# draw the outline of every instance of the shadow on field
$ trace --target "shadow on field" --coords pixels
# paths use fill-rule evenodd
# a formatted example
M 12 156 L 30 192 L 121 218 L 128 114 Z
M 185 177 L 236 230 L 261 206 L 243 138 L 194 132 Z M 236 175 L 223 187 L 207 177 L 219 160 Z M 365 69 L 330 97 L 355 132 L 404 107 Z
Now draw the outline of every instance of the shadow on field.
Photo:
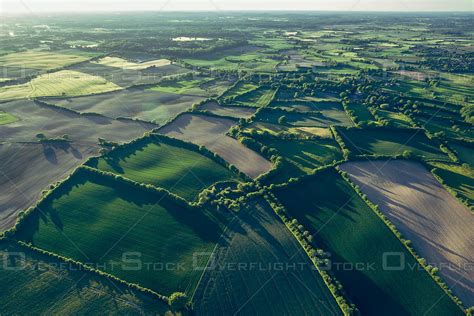
M 344 285 L 344 289 L 350 298 L 364 315 L 380 315 L 383 310 L 383 315 L 392 315 L 396 316 L 401 315 L 410 315 L 410 313 L 398 302 L 382 288 L 378 286 L 366 275 L 363 272 L 356 269 L 350 269 L 345 272 L 343 267 L 352 265 L 352 263 L 333 252 L 331 254 L 331 260 L 332 264 L 329 270 L 336 276 L 338 281 Z M 382 259 L 375 263 L 375 269 L 382 270 Z M 404 273 L 404 271 L 394 271 L 390 273 Z M 370 300 L 366 299 L 370 292 Z M 361 291 L 361 283 L 364 289 L 365 290 Z
M 51 164 L 56 165 L 58 164 L 58 160 L 56 152 L 56 149 L 62 150 L 66 153 L 70 153 L 75 159 L 79 160 L 83 158 L 83 156 L 81 152 L 77 149 L 72 146 L 71 143 L 67 142 L 55 142 L 54 141 L 50 142 L 42 143 L 43 148 L 43 152 L 45 159 L 51 163 Z
M 134 204 L 142 208 L 145 216 L 149 212 L 157 205 L 165 209 L 175 220 L 188 227 L 205 242 L 218 242 L 222 229 L 219 224 L 220 220 L 208 211 L 203 209 L 188 207 L 168 196 L 164 193 L 149 192 L 108 178 L 80 168 L 71 178 L 60 187 L 55 189 L 49 196 L 40 203 L 33 212 L 29 214 L 27 219 L 19 225 L 16 235 L 18 239 L 33 243 L 35 234 L 39 229 L 41 220 L 44 224 L 52 223 L 56 229 L 62 231 L 65 225 L 61 218 L 61 212 L 74 212 L 74 209 L 57 209 L 52 206 L 53 201 L 60 199 L 66 199 L 72 190 L 80 190 L 80 187 L 89 182 L 108 187 L 113 189 L 117 198 Z M 93 200 L 87 200 L 87 196 L 84 196 L 84 202 L 91 206 L 95 204 Z

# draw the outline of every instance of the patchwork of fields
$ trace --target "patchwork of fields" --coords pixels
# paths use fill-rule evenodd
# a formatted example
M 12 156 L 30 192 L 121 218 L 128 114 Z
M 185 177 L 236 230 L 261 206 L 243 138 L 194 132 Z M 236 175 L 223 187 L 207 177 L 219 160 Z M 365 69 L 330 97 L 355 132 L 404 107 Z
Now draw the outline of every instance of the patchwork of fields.
M 249 176 L 254 178 L 270 170 L 273 165 L 267 160 L 243 145 L 236 140 L 226 135 L 227 131 L 237 122 L 223 118 L 210 117 L 201 115 L 184 114 L 180 116 L 170 124 L 165 126 L 159 130 L 160 134 L 192 142 L 206 147 L 217 154 Z
M 337 315 L 341 314 L 334 300 L 317 272 L 303 250 L 264 200 L 250 202 L 234 219 L 229 226 L 228 235 L 220 241 L 214 255 L 212 268 L 201 283 L 195 297 L 197 301 L 196 312 L 203 315 L 258 314 L 284 314 L 301 315 L 311 310 L 320 315 Z
M 114 281 L 108 280 L 81 270 L 77 267 L 72 267 L 50 257 L 33 252 L 12 242 L 1 241 L 0 246 L 0 257 L 5 259 L 1 261 L 0 268 L 3 283 L 0 298 L 2 302 L 2 313 L 11 314 L 49 313 L 56 314 L 62 314 L 81 313 L 85 314 L 96 313 L 155 314 L 164 314 L 169 308 L 165 303 L 140 292 L 129 289 Z
M 256 110 L 251 108 L 232 106 L 223 106 L 215 102 L 209 102 L 198 108 L 201 110 L 208 111 L 213 114 L 224 116 L 228 116 L 236 118 L 249 118 L 254 114 Z
M 209 212 L 203 209 L 193 209 L 175 201 L 163 193 L 153 193 L 138 189 L 86 171 L 80 171 L 60 189 L 61 195 L 45 201 L 19 228 L 16 238 L 31 243 L 35 246 L 83 262 L 89 262 L 92 266 L 117 276 L 129 282 L 136 283 L 165 295 L 178 291 L 192 293 L 203 271 L 195 269 L 196 264 L 204 265 L 209 255 L 196 258 L 195 253 L 210 253 L 218 239 L 222 224 Z
M 312 235 L 316 247 L 328 252 L 330 263 L 328 268 L 342 284 L 349 297 L 358 307 L 363 315 L 379 315 L 382 309 L 385 315 L 416 314 L 434 313 L 438 315 L 455 314 L 462 315 L 461 311 L 431 278 L 428 273 L 418 266 L 416 260 L 383 222 L 333 169 L 328 169 L 295 185 L 275 191 L 277 197 L 287 209 L 290 215 L 298 220 Z M 398 267 L 399 262 L 390 260 L 389 254 L 403 257 L 406 266 L 418 267 L 414 269 L 390 269 L 390 267 Z
M 173 12 L 166 2 L 161 12 L 77 13 L 12 15 L 1 13 L 0 51 L 0 315 L 49 314 L 72 315 L 93 314 L 190 316 L 211 315 L 471 315 L 474 311 L 474 154 L 474 97 L 472 19 L 470 12 L 443 13 L 311 12 Z
M 0 101 L 7 101 L 28 98 L 48 96 L 66 96 L 64 95 L 75 96 L 103 93 L 120 89 L 119 86 L 107 80 L 100 76 L 86 74 L 81 72 L 69 70 L 62 70 L 60 71 L 41 75 L 33 79 L 28 83 L 12 86 L 0 87 Z
M 70 98 L 62 98 L 48 99 L 45 101 L 82 113 L 95 113 L 104 115 L 108 117 L 115 118 L 121 117 L 126 118 L 139 119 L 145 121 L 149 121 L 159 125 L 162 125 L 182 112 L 186 110 L 196 103 L 204 99 L 204 97 L 164 93 L 136 88 L 134 89 L 127 89 L 104 94 Z
M 15 222 L 17 214 L 21 211 L 34 204 L 40 193 L 51 184 L 64 178 L 76 167 L 92 156 L 98 154 L 100 148 L 97 142 L 98 136 L 113 141 L 128 141 L 142 135 L 146 131 L 152 129 L 153 125 L 140 124 L 136 122 L 123 122 L 96 116 L 85 116 L 50 107 L 41 106 L 31 101 L 15 101 L 7 103 L 0 104 L 0 109 L 5 110 L 21 120 L 5 125 L 0 125 L 0 169 L 0 199 L 2 206 L 0 213 L 0 225 L 3 229 L 11 227 Z M 47 140 L 62 137 L 68 135 L 68 142 L 56 142 Z M 43 134 L 45 138 L 42 142 L 36 135 Z
M 474 275 L 469 266 L 474 260 L 474 233 L 472 229 L 474 222 L 474 217 L 472 213 L 446 191 L 426 169 L 415 163 L 400 161 L 363 162 L 342 164 L 341 169 L 347 172 L 351 178 L 371 200 L 378 204 L 380 209 L 407 239 L 411 240 L 414 248 L 430 264 L 439 268 L 439 272 L 453 292 L 468 306 L 474 305 Z
M 346 130 L 342 129 L 338 129 L 345 143 L 354 154 L 359 155 L 384 155 L 388 156 L 401 155 L 406 151 L 409 151 L 416 155 L 429 159 L 435 159 L 449 161 L 448 156 L 439 149 L 439 145 L 436 141 L 428 139 L 422 130 L 410 129 L 391 130 L 379 129 L 368 129 L 370 130 L 354 129 Z
M 142 142 L 134 146 L 129 146 L 113 153 L 108 156 L 90 164 L 92 166 L 104 171 L 111 172 L 122 175 L 132 180 L 143 183 L 147 183 L 162 187 L 189 200 L 195 199 L 200 191 L 209 186 L 217 182 L 238 179 L 238 177 L 225 167 L 205 156 L 189 149 L 170 144 L 162 140 L 156 139 L 152 136 L 150 140 Z M 214 171 L 210 174 L 208 170 Z
M 299 113 L 274 110 L 263 110 L 258 114 L 257 119 L 262 122 L 274 123 L 274 124 L 278 123 L 281 117 L 284 117 L 285 123 L 291 126 L 302 127 L 327 127 L 331 125 L 344 126 L 351 126 L 352 124 L 346 113 L 342 110 L 327 110 L 311 113 Z

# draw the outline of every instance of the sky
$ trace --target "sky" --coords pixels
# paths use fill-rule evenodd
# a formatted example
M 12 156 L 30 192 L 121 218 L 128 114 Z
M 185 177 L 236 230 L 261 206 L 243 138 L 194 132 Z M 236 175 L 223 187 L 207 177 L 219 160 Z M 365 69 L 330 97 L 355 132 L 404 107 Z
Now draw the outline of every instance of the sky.
M 229 11 L 233 10 L 244 11 L 268 11 L 272 10 L 291 11 L 464 11 L 473 12 L 474 6 L 474 0 L 353 0 L 132 0 L 5 0 L 0 0 L 0 13 L 32 13 L 69 11 L 74 12 L 115 11 Z

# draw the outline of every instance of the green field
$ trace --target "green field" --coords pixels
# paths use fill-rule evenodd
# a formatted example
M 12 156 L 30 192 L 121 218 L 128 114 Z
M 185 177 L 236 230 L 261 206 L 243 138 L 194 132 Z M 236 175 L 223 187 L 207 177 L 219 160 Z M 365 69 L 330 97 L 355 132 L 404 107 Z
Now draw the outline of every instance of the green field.
M 122 175 L 137 182 L 148 183 L 164 188 L 189 200 L 195 199 L 200 191 L 216 182 L 237 179 L 239 178 L 225 167 L 195 151 L 168 144 L 158 140 L 151 140 L 136 146 L 129 146 L 117 152 L 112 154 L 113 158 L 101 158 L 96 162 L 90 163 L 92 167 Z
M 234 222 L 229 228 L 229 237 L 217 246 L 215 259 L 216 265 L 224 268 L 209 270 L 203 279 L 196 296 L 195 315 L 304 315 L 308 314 L 321 315 L 342 315 L 339 307 L 305 252 L 293 237 L 291 233 L 265 200 L 259 199 L 246 202 L 236 216 L 239 220 Z M 240 265 L 241 268 L 234 269 L 234 265 Z M 289 268 L 277 269 L 278 266 Z M 275 267 L 277 270 L 266 267 Z
M 184 79 L 165 80 L 161 82 L 154 87 L 149 90 L 162 92 L 167 93 L 181 94 L 203 96 L 207 96 L 209 93 L 201 86 L 207 83 L 211 82 L 215 79 L 209 78 L 188 78 Z
M 472 208 L 474 205 L 474 171 L 471 167 L 467 166 L 461 166 L 442 163 L 434 162 L 429 164 L 436 170 L 431 171 L 443 180 L 444 184 L 450 188 L 463 200 L 468 201 Z
M 227 56 L 224 51 L 216 54 L 207 58 L 187 58 L 183 61 L 194 67 L 200 67 L 223 71 L 242 70 L 264 72 L 274 72 L 279 62 L 271 58 L 262 52 L 253 51 L 255 49 L 251 46 L 248 48 L 243 47 L 239 52 L 233 51 L 229 51 Z M 243 52 L 247 49 L 253 52 Z
M 449 147 L 453 148 L 457 155 L 461 161 L 467 163 L 471 166 L 474 166 L 474 150 L 471 146 L 464 145 L 457 143 L 451 143 Z
M 358 122 L 362 122 L 373 121 L 374 119 L 373 115 L 370 112 L 365 106 L 359 103 L 353 102 L 348 105 L 349 109 L 353 111 L 355 116 L 356 117 Z
M 380 128 L 382 129 L 337 129 L 349 149 L 356 155 L 385 155 L 389 156 L 400 155 L 407 150 L 419 156 L 425 157 L 427 159 L 437 159 L 449 161 L 449 157 L 440 150 L 438 144 L 434 141 L 429 140 L 423 131 L 412 129 L 389 130 Z
M 50 96 L 78 96 L 83 95 L 96 94 L 121 89 L 117 85 L 101 77 L 70 70 L 62 70 L 57 72 L 49 73 L 41 75 L 33 79 L 28 83 L 10 86 L 0 87 L 0 101 L 37 97 Z
M 56 52 L 39 50 L 26 50 L 28 51 L 19 52 L 0 56 L 0 66 L 5 67 L 22 68 L 44 70 L 50 70 L 85 61 L 97 55 L 96 53 L 88 53 L 76 50 L 70 50 Z
M 258 141 L 271 148 L 275 148 L 279 153 L 283 157 L 299 169 L 305 173 L 309 173 L 314 169 L 320 166 L 342 159 L 342 155 L 338 145 L 334 140 L 329 138 L 325 139 L 311 140 L 288 140 L 272 138 L 266 139 L 260 138 Z
M 381 117 L 383 119 L 388 121 L 391 126 L 398 127 L 407 128 L 412 127 L 410 118 L 405 115 L 402 113 L 398 113 L 382 110 L 377 110 L 377 115 Z
M 236 97 L 240 95 L 254 90 L 258 88 L 258 86 L 252 83 L 248 83 L 241 81 L 239 81 L 232 87 L 225 92 L 222 96 L 223 97 Z
M 275 94 L 275 90 L 271 88 L 267 87 L 260 87 L 256 89 L 236 97 L 235 100 L 236 105 L 254 107 L 264 107 L 268 105 L 272 100 Z
M 286 124 L 298 127 L 327 127 L 331 125 L 344 126 L 351 126 L 352 124 L 348 116 L 344 111 L 334 110 L 324 110 L 319 112 L 309 113 L 288 112 L 286 111 L 264 109 L 257 116 L 257 120 L 263 122 L 278 124 L 281 117 L 284 116 Z
M 298 111 L 304 112 L 317 111 L 344 111 L 344 110 L 340 102 L 332 100 L 313 101 L 312 99 L 294 99 L 290 98 L 287 100 L 276 100 L 271 103 L 270 106 L 288 110 L 294 109 Z
M 168 309 L 167 304 L 157 298 L 126 287 L 122 285 L 89 272 L 82 271 L 76 266 L 70 265 L 50 257 L 39 254 L 24 247 L 19 246 L 12 242 L 0 241 L 0 248 L 0 271 L 2 278 L 2 289 L 0 293 L 1 308 L 2 314 L 14 315 L 39 314 L 61 315 L 68 314 L 125 314 L 130 315 L 151 314 L 164 314 Z
M 461 311 L 424 270 L 415 269 L 391 270 L 383 268 L 384 254 L 394 253 L 403 256 L 406 266 L 418 267 L 418 263 L 383 222 L 333 169 L 329 169 L 317 175 L 291 186 L 277 190 L 275 194 L 288 210 L 290 215 L 294 217 L 312 234 L 315 246 L 329 252 L 331 264 L 330 270 L 341 283 L 348 296 L 356 305 L 363 315 L 400 315 L 404 314 L 419 315 L 426 313 L 433 315 L 462 315 Z M 388 267 L 399 265 L 400 259 L 387 257 L 386 263 Z
M 40 211 L 36 210 L 19 229 L 16 238 L 32 243 L 37 247 L 83 262 L 87 262 L 100 269 L 132 283 L 137 283 L 164 295 L 177 291 L 193 293 L 202 272 L 195 269 L 194 258 L 198 266 L 205 265 L 221 231 L 220 223 L 208 212 L 201 209 L 186 208 L 162 194 L 150 193 L 111 180 L 87 171 L 82 171 L 76 175 L 49 200 L 40 205 Z M 194 253 L 204 253 L 195 259 Z
M 18 118 L 11 114 L 6 112 L 0 111 L 0 125 L 4 125 L 15 122 L 19 120 Z

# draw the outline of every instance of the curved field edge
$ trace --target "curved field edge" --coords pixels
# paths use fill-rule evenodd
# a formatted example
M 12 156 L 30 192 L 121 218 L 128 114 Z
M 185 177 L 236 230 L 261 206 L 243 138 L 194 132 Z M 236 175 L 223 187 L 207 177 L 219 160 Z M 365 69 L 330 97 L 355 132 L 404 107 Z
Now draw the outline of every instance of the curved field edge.
M 209 150 L 216 153 L 249 177 L 255 178 L 271 169 L 272 163 L 254 151 L 248 148 L 227 134 L 230 128 L 238 122 L 234 119 L 224 118 L 216 115 L 200 114 L 187 112 L 178 116 L 172 121 L 156 130 L 156 132 L 171 137 L 194 143 L 205 147 Z
M 148 138 L 143 138 L 131 145 L 114 150 L 99 158 L 90 160 L 87 165 L 101 170 L 119 174 L 138 182 L 146 183 L 165 188 L 189 200 L 195 200 L 199 192 L 217 182 L 242 179 L 237 175 L 226 165 L 215 156 L 186 143 L 177 140 L 173 140 L 161 135 L 152 134 Z
M 101 256 L 104 256 L 104 261 L 100 259 L 94 260 L 97 256 L 95 249 L 96 247 L 90 248 L 98 242 L 101 243 L 105 242 L 113 236 L 103 235 L 98 239 L 92 235 L 97 235 L 97 233 L 90 234 L 82 232 L 88 228 L 81 229 L 81 234 L 77 235 L 77 231 L 74 227 L 78 228 L 81 223 L 77 223 L 77 219 L 73 221 L 67 219 L 67 217 L 74 216 L 67 213 L 61 212 L 60 208 L 58 213 L 55 211 L 51 213 L 52 209 L 47 207 L 56 200 L 61 201 L 62 196 L 66 198 L 66 202 L 61 202 L 68 209 L 72 209 L 71 206 L 67 206 L 67 201 L 74 201 L 74 198 L 77 194 L 69 190 L 77 190 L 82 188 L 75 185 L 78 179 L 82 181 L 95 181 L 109 183 L 114 187 L 122 187 L 123 195 L 126 192 L 141 192 L 140 194 L 145 198 L 150 199 L 154 196 L 159 199 L 158 202 L 162 205 L 169 205 L 165 207 L 169 210 L 174 205 L 181 209 L 172 216 L 179 216 L 180 220 L 184 220 L 183 216 L 184 214 L 182 211 L 188 212 L 188 214 L 196 214 L 190 217 L 195 219 L 187 219 L 187 222 L 193 227 L 191 231 L 187 227 L 187 231 L 180 235 L 193 234 L 192 230 L 200 235 L 192 235 L 198 246 L 202 248 L 201 250 L 197 249 L 196 251 L 207 252 L 203 247 L 208 243 L 210 247 L 214 247 L 213 236 L 217 236 L 219 230 L 209 228 L 206 222 L 211 223 L 215 226 L 219 226 L 223 225 L 221 221 L 213 215 L 206 211 L 206 216 L 210 215 L 207 221 L 203 222 L 201 214 L 202 210 L 199 208 L 191 206 L 181 198 L 163 189 L 161 189 L 148 185 L 137 183 L 119 176 L 86 167 L 82 167 L 77 170 L 75 174 L 70 177 L 68 183 L 64 182 L 44 197 L 37 207 L 31 208 L 27 214 L 23 216 L 15 228 L 7 232 L 7 235 L 19 240 L 24 240 L 29 244 L 33 241 L 34 247 L 41 249 L 48 249 L 47 252 L 51 251 L 66 256 L 65 260 L 71 260 L 83 264 L 80 262 L 90 262 L 92 259 L 92 267 L 96 266 L 100 269 L 99 273 L 121 280 L 128 280 L 123 282 L 130 284 L 145 291 L 149 291 L 159 297 L 167 298 L 164 296 L 159 294 L 153 290 L 149 290 L 150 287 L 156 289 L 161 292 L 165 288 L 168 295 L 172 292 L 179 291 L 188 292 L 188 294 L 193 291 L 192 283 L 195 284 L 202 273 L 194 273 L 194 277 L 188 278 L 188 272 L 193 271 L 188 269 L 188 265 L 184 266 L 184 271 L 181 269 L 170 272 L 165 271 L 163 272 L 155 272 L 155 283 L 150 283 L 148 276 L 144 279 L 145 275 L 141 275 L 142 271 L 149 272 L 147 269 L 142 269 L 135 273 L 126 271 L 138 271 L 136 270 L 125 269 L 126 262 L 114 269 L 109 260 L 107 264 L 107 257 L 111 258 L 115 257 L 113 249 L 116 244 L 105 253 L 101 252 Z M 164 273 L 163 276 L 167 278 L 168 282 L 175 279 L 168 279 L 175 273 L 181 274 L 181 279 L 177 279 L 174 283 L 179 284 L 178 288 L 173 288 L 168 284 L 167 286 L 163 286 L 163 281 L 156 282 L 160 273 Z M 94 207 L 95 203 L 88 206 L 87 201 L 81 198 L 81 207 L 82 213 L 86 212 L 96 217 L 100 214 L 95 214 Z M 136 232 L 131 231 L 132 236 L 127 237 L 123 242 L 121 237 L 117 243 L 126 243 L 122 251 L 130 251 L 126 249 L 129 243 L 128 238 L 136 238 Z M 160 249 L 142 250 L 143 256 L 143 266 L 149 262 L 147 260 L 149 253 Z M 113 225 L 108 228 L 102 225 L 106 231 L 112 232 L 117 229 L 114 225 L 122 226 L 128 222 L 115 224 L 109 221 Z M 101 231 L 98 226 L 99 222 L 91 225 L 91 224 L 82 225 L 81 227 L 89 227 L 89 231 L 93 226 L 95 230 Z M 176 255 L 170 254 L 170 258 L 180 260 L 179 253 L 180 250 L 176 249 Z M 39 216 L 51 223 L 50 228 L 43 222 L 39 223 Z M 140 225 L 144 230 L 141 229 L 145 234 L 148 220 Z M 39 234 L 36 234 L 34 227 L 39 224 L 41 224 Z M 57 231 L 57 225 L 65 225 L 60 227 L 64 227 L 65 230 L 60 232 Z M 97 190 L 99 187 L 93 187 L 94 194 L 102 196 Z M 63 240 L 65 245 L 58 244 L 53 240 Z M 85 220 L 91 222 L 90 216 L 83 217 L 82 223 Z M 91 238 L 93 239 L 87 242 L 82 238 L 85 236 L 89 236 L 85 239 Z M 188 262 L 191 259 L 186 257 L 184 262 Z M 85 252 L 76 246 L 80 246 L 86 250 Z M 157 237 L 154 233 L 152 239 L 156 240 Z M 205 232 L 201 231 L 207 227 L 209 229 Z M 71 236 L 71 238 L 65 237 L 65 233 Z M 128 207 L 127 215 L 132 210 Z M 202 220 L 196 220 L 196 216 L 200 217 Z M 202 257 L 198 263 L 207 258 Z M 51 239 L 47 236 L 57 236 Z M 175 251 L 175 246 L 173 249 L 169 249 L 169 251 Z M 154 258 L 152 262 L 159 263 Z M 191 283 L 181 283 L 180 280 Z M 68 226 L 71 227 L 67 232 L 66 229 Z M 143 287 L 143 283 L 147 283 L 145 288 Z M 116 208 L 115 211 L 120 211 L 120 208 Z M 127 224 L 132 224 L 135 219 Z M 161 283 L 162 285 L 156 286 L 157 283 Z M 152 211 L 151 210 L 144 215 L 147 215 Z M 60 221 L 62 216 L 64 222 Z M 201 243 L 201 240 L 208 240 Z M 146 279 L 148 282 L 141 282 Z M 141 236 L 139 240 L 144 240 Z M 40 245 L 35 245 L 39 241 Z M 73 257 L 75 259 L 69 259 L 69 257 Z M 79 177 L 85 177 L 81 180 Z M 63 194 L 69 192 L 66 196 Z M 201 225 L 200 228 L 195 225 Z M 120 251 L 120 248 L 114 252 Z M 183 286 L 186 284 L 186 290 Z M 53 224 L 56 228 L 51 227 Z M 186 226 L 182 226 L 183 230 Z M 176 265 L 180 264 L 176 261 Z M 78 209 L 75 206 L 73 209 Z M 113 253 L 109 254 L 110 250 Z M 109 217 L 113 215 L 114 214 L 110 214 Z M 111 227 L 113 230 L 109 231 Z M 183 213 L 180 215 L 177 213 Z M 150 231 L 147 234 L 149 235 Z
M 0 256 L 4 259 L 0 265 L 3 283 L 0 298 L 2 302 L 2 311 L 8 314 L 47 313 L 95 313 L 108 312 L 132 314 L 156 314 L 163 315 L 169 310 L 167 302 L 149 293 L 145 293 L 124 283 L 104 276 L 83 266 L 34 249 L 29 246 L 4 239 L 0 241 Z

